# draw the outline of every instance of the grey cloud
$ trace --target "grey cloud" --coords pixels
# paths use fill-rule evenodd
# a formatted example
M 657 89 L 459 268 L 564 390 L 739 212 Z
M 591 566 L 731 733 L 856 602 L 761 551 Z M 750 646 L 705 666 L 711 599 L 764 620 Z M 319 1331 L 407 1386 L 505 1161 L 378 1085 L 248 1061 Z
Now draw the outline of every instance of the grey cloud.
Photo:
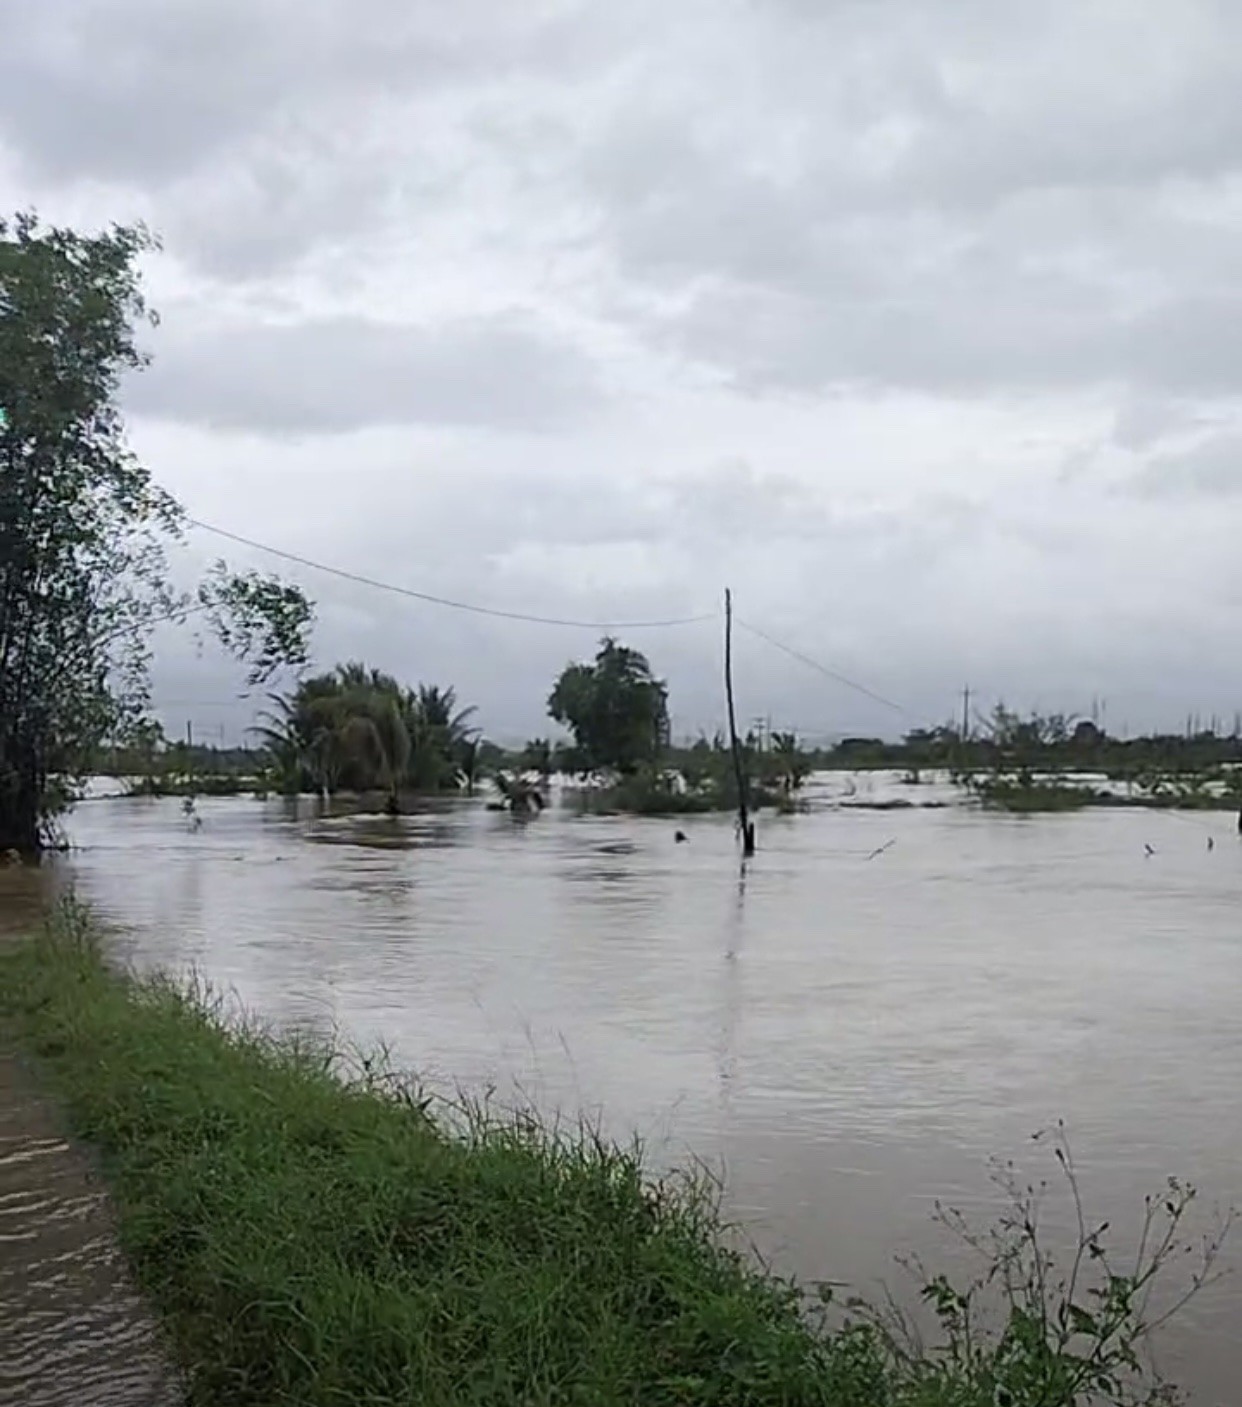
M 1135 12 L 1067 2 L 1027 9 L 963 2 L 949 11 L 916 3 L 889 5 L 883 26 L 858 6 L 818 6 L 818 22 L 783 36 L 786 44 L 774 52 L 773 101 L 791 92 L 823 116 L 841 91 L 853 95 L 854 140 L 899 117 L 902 134 L 857 182 L 876 199 L 975 208 L 1024 191 L 1146 186 L 1171 178 L 1209 178 L 1238 169 L 1242 113 L 1233 58 L 1242 35 L 1242 17 L 1234 8 L 1192 0 L 1165 0 Z M 792 59 L 794 70 L 823 76 L 810 89 L 780 82 Z
M 371 425 L 417 423 L 539 430 L 581 422 L 602 407 L 604 397 L 585 354 L 523 314 L 514 314 L 414 327 L 344 316 L 280 325 L 229 325 L 199 332 L 191 328 L 158 344 L 154 366 L 129 382 L 126 401 L 132 412 L 212 427 L 301 434 L 343 432 Z
M 303 81 L 314 82 L 323 62 L 312 63 L 296 28 L 281 36 L 283 6 L 249 6 L 230 0 L 207 6 L 166 0 L 157 5 L 140 0 L 105 6 L 76 3 L 50 5 L 28 0 L 8 23 L 0 61 L 0 129 L 31 170 L 61 180 L 83 172 L 97 178 L 168 180 L 196 166 L 206 154 L 246 135 L 283 100 L 303 63 Z
M 15 0 L 8 10 L 0 63 L 0 132 L 32 171 L 58 180 L 80 175 L 158 185 L 183 176 L 208 158 L 275 124 L 297 131 L 320 124 L 345 102 L 370 103 L 390 93 L 425 95 L 486 74 L 505 74 L 513 65 L 554 66 L 579 60 L 599 38 L 552 0 L 524 5 L 520 14 L 491 0 L 460 0 L 448 14 L 439 4 L 373 0 L 347 6 L 331 0 L 266 0 L 262 5 L 240 0 L 114 0 L 104 5 L 85 0 Z
M 1115 414 L 1112 439 L 1121 448 L 1134 451 L 1146 449 L 1172 432 L 1185 427 L 1189 414 L 1185 406 L 1158 396 L 1127 396 Z
M 1229 394 L 1239 382 L 1237 218 L 1221 181 L 1242 167 L 1242 98 L 1229 57 L 1242 37 L 1242 18 L 1208 5 L 1156 7 L 1142 23 L 1082 6 L 1052 5 L 1026 15 L 971 4 L 950 19 L 911 4 L 888 7 L 881 25 L 857 6 L 823 7 L 797 24 L 788 5 L 768 4 L 748 55 L 718 81 L 662 88 L 636 120 L 626 105 L 582 139 L 577 172 L 597 206 L 599 241 L 611 251 L 628 316 L 645 337 L 720 369 L 738 386 L 811 390 L 833 385 L 967 391 L 1054 388 L 1106 381 L 1179 393 Z M 738 90 L 736 103 L 719 107 L 724 82 Z
M 260 280 L 277 274 L 316 249 L 343 243 L 382 212 L 390 183 L 381 170 L 350 158 L 346 143 L 326 135 L 311 142 L 312 155 L 296 143 L 258 143 L 249 160 L 208 176 L 205 172 L 179 189 L 162 232 L 169 246 L 193 266 L 207 274 L 228 281 Z M 339 158 L 335 164 L 322 158 L 334 144 Z
M 950 394 L 1079 388 L 1090 383 L 1113 383 L 1176 393 L 1226 397 L 1242 390 L 1242 297 L 1172 301 L 1143 313 L 1110 312 L 1090 290 L 1048 279 L 1020 280 L 993 301 L 971 297 L 964 270 L 955 279 L 931 282 L 924 297 L 884 301 L 801 298 L 782 292 L 718 285 L 697 294 L 684 314 L 667 316 L 651 326 L 660 339 L 701 361 L 721 367 L 735 386 L 757 394 L 772 390 L 816 391 L 835 386 L 929 390 Z
M 1128 101 L 1118 107 L 1101 100 L 1098 90 L 1079 91 L 1071 102 L 1000 114 L 981 108 L 959 110 L 952 119 L 927 126 L 886 174 L 884 185 L 903 196 L 940 205 L 976 206 L 1031 189 L 1093 189 L 1115 186 L 1147 186 L 1169 178 L 1200 179 L 1236 171 L 1242 136 L 1242 110 L 1233 73 L 1223 69 L 1212 75 L 1191 68 L 1156 101 L 1146 101 L 1141 89 L 1127 94 Z M 1237 34 L 1221 43 L 1238 43 Z
M 798 481 L 758 470 L 746 460 L 729 459 L 676 479 L 639 481 L 595 468 L 587 456 L 580 473 L 552 473 L 526 468 L 519 471 L 492 469 L 453 471 L 418 489 L 415 503 L 394 498 L 395 522 L 366 527 L 366 540 L 375 552 L 418 550 L 420 564 L 461 556 L 449 525 L 469 521 L 471 547 L 484 555 L 531 550 L 552 553 L 585 549 L 597 555 L 638 546 L 675 554 L 744 543 L 763 546 L 792 541 L 822 543 L 838 532 L 858 537 L 859 524 L 837 525 Z
M 821 537 L 831 528 L 827 516 L 802 483 L 782 475 L 760 472 L 746 459 L 730 459 L 715 464 L 699 474 L 671 483 L 668 517 L 671 529 L 679 537 L 693 539 L 711 536 L 725 540 L 772 541 L 784 538 Z
M 1235 433 L 1211 438 L 1190 450 L 1156 456 L 1121 484 L 1124 491 L 1142 498 L 1169 499 L 1205 497 L 1216 498 L 1242 496 L 1242 434 Z

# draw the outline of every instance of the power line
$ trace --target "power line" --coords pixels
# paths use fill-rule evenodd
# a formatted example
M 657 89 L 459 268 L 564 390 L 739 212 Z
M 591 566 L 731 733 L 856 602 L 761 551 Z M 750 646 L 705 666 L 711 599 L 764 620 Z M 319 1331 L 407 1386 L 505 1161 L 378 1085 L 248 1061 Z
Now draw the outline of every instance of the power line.
M 194 604 L 186 603 L 170 611 L 140 622 L 124 626 L 106 635 L 96 642 L 95 648 L 99 648 L 130 635 L 137 635 L 155 625 L 171 622 L 181 623 L 189 616 L 207 611 L 208 607 L 205 603 Z
M 443 597 L 382 581 L 326 564 L 257 541 L 196 519 L 187 520 L 192 527 L 306 567 L 359 584 L 428 603 L 484 616 L 543 625 L 604 631 L 666 628 L 700 623 L 717 618 L 715 613 L 661 620 L 633 621 L 588 621 L 548 617 L 487 607 Z
M 834 671 L 748 622 L 735 617 L 736 623 L 751 634 L 835 682 L 863 695 L 905 716 L 912 716 L 905 707 Z

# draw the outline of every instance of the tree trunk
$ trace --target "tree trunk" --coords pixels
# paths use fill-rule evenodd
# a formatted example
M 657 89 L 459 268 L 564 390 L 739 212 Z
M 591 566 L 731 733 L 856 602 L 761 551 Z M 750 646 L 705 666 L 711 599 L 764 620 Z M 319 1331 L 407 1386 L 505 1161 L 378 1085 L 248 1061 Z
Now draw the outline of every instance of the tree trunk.
M 37 856 L 42 848 L 41 805 L 42 788 L 36 769 L 29 765 L 7 769 L 7 774 L 0 782 L 0 855 L 15 851 L 25 859 Z

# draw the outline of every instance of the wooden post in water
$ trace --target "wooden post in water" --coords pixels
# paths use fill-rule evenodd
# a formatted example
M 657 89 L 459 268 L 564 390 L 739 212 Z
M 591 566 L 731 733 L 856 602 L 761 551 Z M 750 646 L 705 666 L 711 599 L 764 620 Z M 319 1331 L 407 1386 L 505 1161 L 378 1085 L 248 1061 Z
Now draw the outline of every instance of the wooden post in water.
M 732 676 L 732 609 L 731 590 L 725 590 L 725 677 L 727 710 L 735 777 L 738 795 L 738 812 L 744 858 L 753 856 L 755 849 L 755 839 L 754 826 L 748 815 L 746 778 L 736 726 Z

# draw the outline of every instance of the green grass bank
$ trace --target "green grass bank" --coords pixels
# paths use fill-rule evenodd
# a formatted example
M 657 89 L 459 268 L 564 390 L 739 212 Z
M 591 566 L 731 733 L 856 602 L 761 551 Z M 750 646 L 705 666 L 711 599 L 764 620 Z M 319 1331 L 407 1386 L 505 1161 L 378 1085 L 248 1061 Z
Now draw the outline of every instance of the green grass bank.
M 689 1178 L 652 1183 L 637 1156 L 580 1131 L 562 1136 L 521 1117 L 497 1119 L 466 1109 L 438 1116 L 414 1086 L 363 1067 L 350 1079 L 334 1052 L 226 1020 L 208 996 L 163 978 L 120 977 L 104 963 L 88 919 L 70 907 L 43 935 L 0 952 L 0 1027 L 29 1053 L 77 1134 L 99 1149 L 135 1277 L 164 1321 L 196 1404 L 319 1407 L 463 1404 L 597 1404 L 819 1407 L 1065 1407 L 1088 1400 L 1075 1356 L 1054 1357 L 1004 1334 L 968 1362 L 953 1348 L 912 1357 L 872 1325 L 830 1329 L 808 1317 L 804 1295 L 725 1247 L 710 1188 Z M 951 1293 L 937 1280 L 928 1298 Z

